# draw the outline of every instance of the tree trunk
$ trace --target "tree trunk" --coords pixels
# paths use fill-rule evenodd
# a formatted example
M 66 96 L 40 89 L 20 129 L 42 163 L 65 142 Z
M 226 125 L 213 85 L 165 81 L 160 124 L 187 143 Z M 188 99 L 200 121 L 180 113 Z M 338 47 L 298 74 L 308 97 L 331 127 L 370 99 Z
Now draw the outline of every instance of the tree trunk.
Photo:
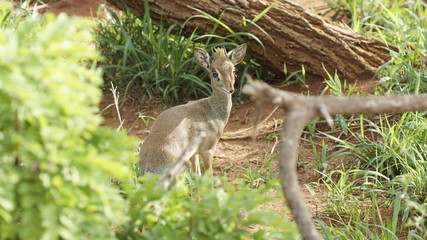
M 390 59 L 385 44 L 378 40 L 365 37 L 353 32 L 348 28 L 327 22 L 319 16 L 307 11 L 302 7 L 288 0 L 282 0 L 274 5 L 257 23 L 261 27 L 273 38 L 269 38 L 258 29 L 252 26 L 249 31 L 260 39 L 265 46 L 265 52 L 258 42 L 252 39 L 245 39 L 252 54 L 265 68 L 276 74 L 283 74 L 283 66 L 286 65 L 289 72 L 299 70 L 303 64 L 307 73 L 312 75 L 326 77 L 324 66 L 332 75 L 336 71 L 341 78 L 350 82 L 370 80 L 379 66 Z M 217 18 L 226 9 L 231 7 L 240 11 L 226 10 L 221 20 L 234 30 L 242 29 L 242 17 L 252 19 L 272 4 L 274 0 L 178 0 L 149 0 L 150 12 L 154 19 L 162 19 L 170 23 L 182 24 L 190 17 L 199 13 L 192 7 L 201 10 Z M 130 10 L 139 15 L 144 14 L 144 0 L 106 0 L 120 9 L 125 9 L 125 3 Z M 214 24 L 212 21 L 195 17 L 187 23 L 187 27 L 210 32 Z M 224 32 L 225 30 L 217 29 Z

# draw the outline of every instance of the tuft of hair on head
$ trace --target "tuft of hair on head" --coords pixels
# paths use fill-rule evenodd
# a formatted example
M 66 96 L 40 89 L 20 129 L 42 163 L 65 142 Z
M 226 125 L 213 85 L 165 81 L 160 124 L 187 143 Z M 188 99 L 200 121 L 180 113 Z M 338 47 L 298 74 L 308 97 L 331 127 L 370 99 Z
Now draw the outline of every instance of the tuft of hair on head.
M 214 58 L 215 60 L 224 61 L 229 61 L 229 57 L 228 56 L 225 48 L 223 47 L 218 47 L 220 48 L 215 48 Z

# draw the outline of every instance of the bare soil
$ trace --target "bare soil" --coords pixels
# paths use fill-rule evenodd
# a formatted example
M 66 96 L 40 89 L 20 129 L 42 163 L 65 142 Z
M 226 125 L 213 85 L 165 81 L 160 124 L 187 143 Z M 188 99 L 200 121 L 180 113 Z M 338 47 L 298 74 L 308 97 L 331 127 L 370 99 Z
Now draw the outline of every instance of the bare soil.
M 256 105 L 252 100 L 244 104 L 234 104 L 229 121 L 226 127 L 224 135 L 234 139 L 222 139 L 219 143 L 215 154 L 214 169 L 214 175 L 226 174 L 229 179 L 242 178 L 249 168 L 255 171 L 262 167 L 267 160 L 278 154 L 278 137 L 272 134 L 281 129 L 283 121 L 284 110 L 279 108 L 263 124 L 258 127 L 259 132 L 269 132 L 253 140 L 249 137 L 240 139 L 241 135 L 235 133 L 242 130 L 252 127 L 256 111 Z M 148 121 L 147 126 L 142 120 L 141 116 L 157 117 L 164 109 L 164 105 L 160 99 L 149 99 L 142 105 L 135 103 L 126 103 L 120 107 L 121 118 L 125 120 L 124 128 L 129 130 L 129 134 L 137 137 L 142 140 L 146 137 L 147 131 L 154 120 Z M 301 189 L 307 202 L 315 217 L 319 214 L 324 203 L 323 199 L 314 199 L 303 185 L 315 181 L 318 177 L 314 169 L 315 160 L 312 153 L 312 146 L 306 139 L 302 139 L 300 148 L 301 152 L 298 173 Z M 105 5 L 105 0 L 53 0 L 46 6 L 47 11 L 57 14 L 64 12 L 70 15 L 77 16 L 96 17 L 100 3 Z M 106 107 L 115 102 L 110 92 L 106 90 L 100 106 L 104 120 L 103 125 L 116 129 L 119 125 L 119 120 L 115 107 Z M 285 90 L 301 93 L 319 94 L 325 86 L 322 79 L 308 79 L 309 90 L 293 85 Z M 286 212 L 283 199 L 276 200 L 267 207 L 277 212 Z M 264 105 L 260 114 L 260 121 L 264 120 L 276 108 L 271 105 Z M 328 163 L 329 168 L 336 168 L 346 164 L 351 160 L 345 159 L 336 159 Z M 271 161 L 272 171 L 266 172 L 278 175 L 278 165 L 277 158 Z M 370 92 L 374 86 L 364 84 L 358 87 L 358 91 L 365 92 Z M 306 7 L 311 6 L 314 1 L 306 0 L 297 0 Z M 322 196 L 322 189 L 314 187 L 318 196 Z M 247 131 L 243 134 L 250 135 L 252 131 Z M 267 136 L 272 138 L 266 141 Z
M 97 13 L 100 5 L 105 4 L 106 0 L 51 0 L 47 0 L 47 8 L 46 6 L 47 11 L 54 13 L 54 14 L 65 13 L 70 16 L 97 17 Z

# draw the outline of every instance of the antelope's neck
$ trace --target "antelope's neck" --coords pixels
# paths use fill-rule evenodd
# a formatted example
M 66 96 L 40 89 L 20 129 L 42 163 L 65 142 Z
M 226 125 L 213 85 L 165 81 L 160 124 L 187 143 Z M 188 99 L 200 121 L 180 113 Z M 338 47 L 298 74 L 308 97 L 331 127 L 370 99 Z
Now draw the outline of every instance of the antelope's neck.
M 213 94 L 210 98 L 210 103 L 212 108 L 217 114 L 220 119 L 224 121 L 225 125 L 226 124 L 230 115 L 231 110 L 232 106 L 232 95 L 218 90 L 213 90 Z

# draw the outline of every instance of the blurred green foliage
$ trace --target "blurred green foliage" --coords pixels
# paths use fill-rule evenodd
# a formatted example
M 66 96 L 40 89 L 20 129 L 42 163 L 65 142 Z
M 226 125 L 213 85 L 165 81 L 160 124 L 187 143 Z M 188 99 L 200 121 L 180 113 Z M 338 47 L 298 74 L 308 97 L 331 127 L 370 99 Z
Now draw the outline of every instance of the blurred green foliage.
M 119 232 L 120 239 L 254 239 L 297 239 L 299 235 L 295 224 L 272 210 L 262 206 L 277 199 L 281 200 L 276 189 L 278 185 L 278 181 L 272 181 L 258 189 L 248 189 L 243 180 L 239 179 L 231 183 L 224 178 L 211 177 L 209 173 L 201 177 L 191 178 L 193 177 L 182 178 L 174 188 L 169 191 L 162 190 L 157 184 L 159 176 L 148 174 L 142 178 L 143 184 L 133 190 L 130 194 L 130 202 L 129 215 L 131 219 L 126 227 L 121 228 Z
M 286 237 L 296 238 L 296 226 L 281 215 L 263 212 L 258 205 L 275 199 L 264 195 L 268 191 L 274 191 L 273 185 L 252 191 L 236 183 L 229 183 L 224 179 L 212 179 L 208 176 L 189 178 L 170 191 L 164 191 L 157 184 L 159 176 L 149 175 L 139 178 L 135 163 L 134 149 L 137 145 L 136 141 L 122 132 L 102 127 L 98 107 L 102 94 L 99 87 L 103 82 L 101 69 L 94 66 L 101 58 L 94 48 L 92 31 L 95 24 L 92 20 L 47 14 L 43 16 L 26 8 L 11 9 L 11 2 L 0 1 L 0 123 L 0 239 L 189 239 L 282 239 Z M 264 226 L 258 230 L 251 230 L 257 226 Z
M 102 83 L 101 70 L 90 65 L 85 67 L 85 60 L 95 61 L 101 58 L 90 44 L 93 40 L 90 28 L 94 22 L 83 19 L 48 14 L 42 17 L 35 12 L 28 12 L 22 9 L 9 10 L 10 3 L 2 1 L 1 5 L 0 52 L 0 209 L 0 239 L 107 239 L 115 235 L 107 227 L 122 223 L 125 219 L 123 209 L 127 206 L 125 201 L 111 184 L 111 178 L 125 178 L 131 174 L 128 162 L 133 156 L 134 139 L 100 126 L 101 121 L 97 106 L 101 98 L 101 90 L 97 87 Z

